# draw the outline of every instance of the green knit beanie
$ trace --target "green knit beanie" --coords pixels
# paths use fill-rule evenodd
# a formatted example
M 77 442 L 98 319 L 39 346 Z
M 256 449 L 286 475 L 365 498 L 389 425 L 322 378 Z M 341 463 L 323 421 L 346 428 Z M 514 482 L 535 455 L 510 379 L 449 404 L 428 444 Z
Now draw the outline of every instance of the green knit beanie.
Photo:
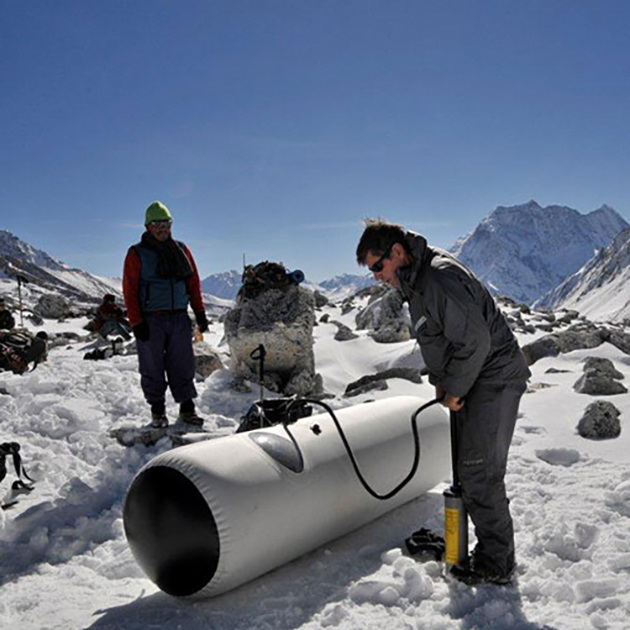
M 169 210 L 165 205 L 158 201 L 154 201 L 146 210 L 145 217 L 145 226 L 154 221 L 168 220 L 173 221 L 172 216 Z

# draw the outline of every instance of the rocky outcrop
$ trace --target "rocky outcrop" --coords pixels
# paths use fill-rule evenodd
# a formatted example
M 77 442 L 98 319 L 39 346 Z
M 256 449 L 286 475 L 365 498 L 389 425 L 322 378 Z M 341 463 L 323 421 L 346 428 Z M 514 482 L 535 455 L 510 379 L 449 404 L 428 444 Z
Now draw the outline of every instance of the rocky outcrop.
M 411 336 L 410 321 L 408 310 L 399 291 L 383 285 L 373 287 L 368 305 L 359 312 L 354 319 L 358 330 L 370 330 L 369 335 L 376 341 L 380 343 L 392 343 L 409 340 Z
M 329 302 L 328 298 L 316 290 L 314 292 L 315 308 L 322 308 L 322 307 L 327 305 Z
M 587 407 L 583 416 L 580 420 L 577 426 L 577 430 L 580 436 L 590 439 L 609 439 L 619 437 L 621 430 L 619 418 L 620 412 L 613 404 L 607 401 L 595 401 Z
M 626 387 L 617 381 L 624 378 L 623 374 L 615 369 L 613 363 L 608 359 L 596 357 L 588 357 L 584 365 L 584 373 L 574 385 L 575 392 L 598 396 L 607 395 L 613 395 L 627 393 Z
M 262 344 L 266 350 L 263 383 L 268 389 L 288 395 L 296 394 L 301 396 L 316 395 L 321 391 L 321 377 L 315 374 L 313 347 L 313 328 L 315 320 L 314 310 L 315 304 L 313 292 L 301 287 L 292 285 L 285 289 L 268 289 L 253 298 L 243 298 L 227 315 L 224 322 L 225 334 L 231 353 L 231 370 L 237 378 L 259 382 L 259 362 L 250 355 Z
M 337 331 L 334 336 L 334 340 L 342 342 L 358 338 L 358 336 L 346 325 L 340 322 L 333 320 L 329 322 L 337 326 Z
M 418 384 L 422 383 L 421 369 L 409 367 L 398 367 L 385 370 L 372 375 L 367 375 L 349 384 L 346 388 L 344 395 L 350 397 L 375 389 L 387 389 L 387 385 L 386 380 L 390 378 L 401 378 L 412 382 Z
M 572 326 L 565 331 L 552 333 L 522 347 L 528 365 L 532 365 L 541 358 L 548 357 L 581 349 L 588 349 L 597 347 L 605 342 L 609 342 L 627 354 L 630 354 L 630 335 L 621 330 L 612 330 L 603 326 L 597 326 L 587 321 Z
M 35 313 L 41 317 L 49 319 L 63 319 L 69 316 L 71 312 L 70 306 L 68 300 L 61 295 L 53 294 L 45 294 L 40 297 L 35 308 Z
M 613 379 L 622 380 L 624 379 L 624 375 L 616 369 L 613 363 L 610 359 L 591 356 L 592 357 L 587 357 L 584 363 L 583 370 L 585 373 L 590 372 L 598 372 L 608 376 Z

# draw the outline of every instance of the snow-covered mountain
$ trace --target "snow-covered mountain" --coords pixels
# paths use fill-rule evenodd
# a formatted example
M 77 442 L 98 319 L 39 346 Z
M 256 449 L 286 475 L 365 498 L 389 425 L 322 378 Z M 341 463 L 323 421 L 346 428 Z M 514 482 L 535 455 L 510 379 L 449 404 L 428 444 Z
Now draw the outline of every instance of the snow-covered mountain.
M 561 308 L 576 310 L 593 320 L 606 320 L 620 322 L 630 317 L 630 228 L 626 228 L 615 237 L 612 243 L 589 260 L 581 269 L 535 303 L 536 308 L 543 307 L 556 309 Z
M 119 280 L 105 278 L 93 275 L 80 269 L 73 268 L 53 258 L 45 252 L 34 248 L 6 230 L 0 230 L 0 278 L 15 279 L 19 276 L 27 283 L 30 291 L 34 293 L 51 292 L 56 292 L 74 300 L 89 301 L 100 300 L 105 293 L 120 294 L 121 284 Z
M 543 208 L 533 200 L 526 204 L 509 207 L 499 206 L 482 221 L 471 234 L 458 240 L 451 249 L 452 253 L 468 266 L 489 286 L 495 291 L 527 303 L 531 303 L 560 284 L 566 277 L 576 272 L 594 255 L 595 251 L 606 247 L 618 233 L 629 225 L 614 209 L 606 205 L 585 215 L 569 207 L 553 205 Z
M 212 274 L 201 281 L 201 286 L 204 293 L 228 300 L 234 300 L 241 286 L 242 272 L 235 270 L 229 271 Z
M 317 284 L 306 281 L 302 285 L 312 290 L 316 290 L 326 295 L 331 300 L 341 300 L 374 283 L 372 277 L 348 274 L 342 274 Z M 234 300 L 241 285 L 242 273 L 234 270 L 209 275 L 201 283 L 203 293 L 229 300 Z
M 324 291 L 328 297 L 334 300 L 344 299 L 354 294 L 360 290 L 374 284 L 374 280 L 371 275 L 341 274 L 319 283 L 319 285 Z

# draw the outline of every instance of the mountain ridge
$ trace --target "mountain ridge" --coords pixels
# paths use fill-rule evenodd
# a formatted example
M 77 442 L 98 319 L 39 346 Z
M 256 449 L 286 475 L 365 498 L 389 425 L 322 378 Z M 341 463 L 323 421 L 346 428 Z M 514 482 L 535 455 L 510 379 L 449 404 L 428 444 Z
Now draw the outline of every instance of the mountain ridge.
M 560 284 L 565 278 L 578 270 L 598 250 L 607 246 L 618 233 L 630 225 L 608 204 L 584 215 L 569 206 L 551 205 L 543 208 L 534 199 L 524 204 L 513 206 L 499 206 L 484 218 L 471 233 L 457 240 L 449 251 L 470 268 L 495 292 L 504 294 L 521 301 L 531 303 Z

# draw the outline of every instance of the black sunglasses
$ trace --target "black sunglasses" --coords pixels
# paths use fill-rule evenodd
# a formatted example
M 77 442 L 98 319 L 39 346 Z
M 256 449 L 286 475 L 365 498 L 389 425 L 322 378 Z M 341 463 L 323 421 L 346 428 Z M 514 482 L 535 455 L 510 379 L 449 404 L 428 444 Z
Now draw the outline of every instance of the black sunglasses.
M 149 225 L 157 227 L 165 226 L 166 227 L 170 227 L 172 224 L 172 220 L 166 219 L 164 220 L 155 220 L 150 222 Z
M 379 258 L 375 263 L 368 267 L 369 271 L 373 273 L 380 273 L 383 269 L 384 265 L 384 261 L 390 257 L 391 251 L 394 244 L 393 242 Z

